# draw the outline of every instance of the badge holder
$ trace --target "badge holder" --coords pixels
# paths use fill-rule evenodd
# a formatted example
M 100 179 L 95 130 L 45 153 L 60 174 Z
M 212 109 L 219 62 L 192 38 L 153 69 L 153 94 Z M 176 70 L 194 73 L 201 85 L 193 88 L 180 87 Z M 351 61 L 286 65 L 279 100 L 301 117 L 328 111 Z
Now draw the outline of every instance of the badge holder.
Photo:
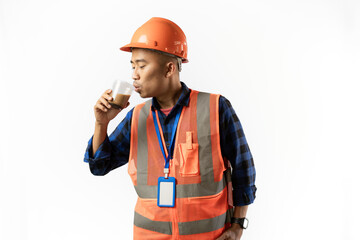
M 160 207 L 174 207 L 175 205 L 175 189 L 176 185 L 174 177 L 170 177 L 164 176 L 166 177 L 159 177 L 158 180 L 158 186 L 157 201 L 157 205 Z

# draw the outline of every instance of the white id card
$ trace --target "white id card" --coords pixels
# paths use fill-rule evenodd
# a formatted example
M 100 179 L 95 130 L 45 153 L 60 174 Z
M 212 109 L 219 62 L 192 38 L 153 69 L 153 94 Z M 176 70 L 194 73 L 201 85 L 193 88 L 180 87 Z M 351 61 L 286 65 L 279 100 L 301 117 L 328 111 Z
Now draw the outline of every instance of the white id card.
M 174 207 L 175 203 L 175 186 L 176 186 L 174 177 L 168 177 L 167 179 L 164 177 L 159 177 L 158 182 L 158 188 L 157 201 L 157 205 L 160 207 Z

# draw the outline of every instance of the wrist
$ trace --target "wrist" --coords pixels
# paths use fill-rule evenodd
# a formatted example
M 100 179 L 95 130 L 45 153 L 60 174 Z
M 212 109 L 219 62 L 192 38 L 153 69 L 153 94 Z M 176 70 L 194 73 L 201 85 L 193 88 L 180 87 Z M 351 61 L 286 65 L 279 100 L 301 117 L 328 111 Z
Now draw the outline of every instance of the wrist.
M 96 121 L 95 122 L 95 127 L 102 128 L 106 128 L 107 129 L 109 122 L 105 123 L 100 122 Z
M 237 226 L 242 229 L 246 229 L 248 227 L 248 223 L 249 223 L 248 219 L 244 217 L 243 218 L 239 218 L 233 217 L 232 216 L 231 221 L 232 226 Z
M 231 224 L 231 228 L 232 228 L 237 231 L 239 231 L 243 230 L 240 225 L 241 224 L 233 223 Z

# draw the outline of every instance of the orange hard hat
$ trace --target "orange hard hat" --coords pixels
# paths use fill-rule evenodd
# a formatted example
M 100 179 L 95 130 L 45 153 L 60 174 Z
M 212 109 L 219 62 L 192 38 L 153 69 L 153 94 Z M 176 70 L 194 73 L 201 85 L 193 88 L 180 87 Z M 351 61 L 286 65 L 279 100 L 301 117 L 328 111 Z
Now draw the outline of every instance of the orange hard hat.
M 174 55 L 181 58 L 183 63 L 188 63 L 187 54 L 187 44 L 186 37 L 184 33 L 180 27 L 173 22 L 165 18 L 153 17 L 136 30 L 131 40 L 131 43 L 124 46 L 119 49 L 121 50 L 131 52 L 131 48 L 142 48 L 155 50 L 163 52 Z

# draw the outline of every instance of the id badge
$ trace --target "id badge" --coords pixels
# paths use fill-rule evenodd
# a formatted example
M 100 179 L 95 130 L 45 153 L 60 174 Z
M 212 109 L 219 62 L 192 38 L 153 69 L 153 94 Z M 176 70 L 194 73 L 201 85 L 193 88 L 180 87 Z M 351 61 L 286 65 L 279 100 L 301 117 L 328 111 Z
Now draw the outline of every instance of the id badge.
M 160 207 L 174 207 L 175 205 L 175 186 L 176 186 L 174 177 L 168 177 L 167 179 L 164 177 L 159 177 L 158 182 L 157 204 Z

